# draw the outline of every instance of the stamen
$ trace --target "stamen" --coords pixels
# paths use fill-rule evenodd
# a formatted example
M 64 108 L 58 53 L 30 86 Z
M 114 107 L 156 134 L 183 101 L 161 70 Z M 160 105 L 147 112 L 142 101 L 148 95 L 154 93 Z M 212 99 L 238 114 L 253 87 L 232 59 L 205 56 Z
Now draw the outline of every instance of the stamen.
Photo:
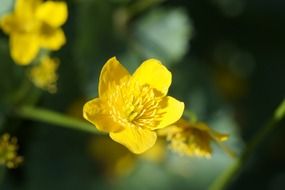
M 111 112 L 110 114 L 113 119 L 125 126 L 151 127 L 156 125 L 161 119 L 163 113 L 158 113 L 161 108 L 160 103 L 163 99 L 161 97 L 157 97 L 154 89 L 147 85 L 142 86 L 128 79 L 122 79 L 119 84 L 112 84 L 111 89 L 112 87 L 112 93 L 108 97 L 108 105 L 110 108 Z

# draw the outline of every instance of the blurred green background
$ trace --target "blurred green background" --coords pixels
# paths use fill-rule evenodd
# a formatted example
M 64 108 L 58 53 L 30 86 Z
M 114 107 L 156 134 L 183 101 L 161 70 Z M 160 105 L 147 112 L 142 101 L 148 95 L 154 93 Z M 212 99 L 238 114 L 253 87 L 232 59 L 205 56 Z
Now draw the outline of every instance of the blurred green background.
M 163 158 L 156 160 L 133 156 L 119 145 L 107 143 L 111 140 L 83 132 L 61 128 L 54 125 L 19 118 L 13 112 L 18 106 L 27 104 L 45 108 L 80 118 L 84 102 L 97 96 L 97 86 L 100 70 L 107 59 L 115 55 L 130 71 L 134 71 L 143 60 L 153 57 L 159 59 L 172 71 L 173 79 L 170 95 L 184 101 L 187 108 L 196 113 L 200 119 L 207 122 L 213 128 L 231 135 L 227 145 L 239 153 L 258 130 L 264 126 L 285 96 L 285 2 L 276 0 L 269 1 L 263 0 L 208 0 L 204 1 L 194 0 L 87 0 L 68 0 L 69 17 L 67 23 L 63 27 L 67 37 L 67 44 L 59 51 L 51 54 L 60 59 L 58 91 L 55 95 L 34 88 L 30 89 L 27 96 L 16 103 L 10 103 L 22 94 L 21 86 L 26 77 L 25 68 L 17 65 L 12 61 L 9 54 L 8 37 L 0 32 L 0 133 L 9 132 L 19 138 L 20 154 L 24 156 L 25 161 L 19 168 L 11 170 L 1 170 L 1 190 L 60 190 L 65 189 L 74 190 L 113 189 L 125 190 L 132 189 L 142 190 L 173 189 L 208 189 L 214 182 L 234 161 L 215 145 L 212 159 L 182 157 L 167 150 Z M 242 165 L 240 171 L 226 189 L 265 189 L 282 190 L 285 186 L 285 129 L 283 120 L 276 129 L 270 132 L 250 157 L 249 161 Z M 0 0 L 0 16 L 10 11 L 14 1 Z M 116 169 L 118 162 L 124 156 L 128 159 Z

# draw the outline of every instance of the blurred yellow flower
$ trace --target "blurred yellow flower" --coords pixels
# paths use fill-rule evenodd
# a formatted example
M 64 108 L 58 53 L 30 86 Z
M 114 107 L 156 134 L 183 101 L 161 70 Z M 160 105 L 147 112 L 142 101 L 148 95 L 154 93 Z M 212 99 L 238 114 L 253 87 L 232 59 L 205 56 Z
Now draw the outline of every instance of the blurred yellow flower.
M 96 165 L 100 164 L 100 169 L 103 169 L 100 172 L 111 178 L 112 180 L 116 177 L 124 176 L 129 174 L 135 169 L 138 159 L 146 160 L 151 162 L 158 163 L 162 161 L 166 157 L 165 145 L 162 140 L 158 140 L 153 147 L 148 150 L 142 154 L 138 155 L 132 154 L 128 149 L 113 141 L 111 141 L 105 136 L 97 136 L 91 138 L 88 144 L 88 151 L 91 158 L 95 161 Z M 113 154 L 110 157 L 110 151 Z
M 34 84 L 36 86 L 39 88 L 49 91 L 51 93 L 55 93 L 57 90 L 56 81 L 57 83 L 58 76 L 56 72 L 58 67 L 59 63 L 57 59 L 53 59 L 49 57 L 46 57 L 42 59 L 40 63 L 32 68 L 31 69 L 29 73 L 29 76 L 31 80 Z
M 165 144 L 163 140 L 159 139 L 155 144 L 155 145 L 148 150 L 142 154 L 141 153 L 140 158 L 153 162 L 158 163 L 162 161 L 163 161 L 166 156 L 166 148 Z
M 96 136 L 91 138 L 88 144 L 88 150 L 89 154 L 94 160 L 98 164 L 102 167 L 99 168 L 102 169 L 101 173 L 105 173 L 104 174 L 112 179 L 115 177 L 127 175 L 134 169 L 136 161 L 136 157 L 128 151 L 128 149 L 110 140 L 104 136 Z M 110 151 L 112 154 L 112 156 L 110 156 Z
M 10 137 L 10 135 L 6 133 L 0 137 L 0 165 L 6 165 L 6 167 L 10 168 L 14 168 L 18 166 L 19 164 L 23 162 L 23 158 L 22 157 L 17 155 L 18 146 L 17 143 L 17 139 L 14 137 Z
M 4 32 L 10 35 L 10 43 L 11 55 L 13 59 L 17 64 L 24 65 L 31 63 L 38 53 L 41 47 L 42 48 L 53 50 L 58 50 L 66 41 L 64 33 L 60 26 L 64 24 L 67 19 L 67 6 L 65 2 L 61 2 L 36 0 L 16 0 L 14 9 L 13 13 L 3 16 L 0 20 L 0 25 Z
M 158 134 L 162 136 L 166 136 L 167 140 L 170 141 L 170 147 L 173 151 L 183 155 L 202 157 L 210 158 L 212 153 L 212 149 L 210 144 L 212 140 L 218 142 L 224 141 L 228 139 L 228 135 L 219 133 L 208 127 L 206 123 L 200 122 L 189 122 L 181 118 L 179 121 L 172 125 L 166 128 L 159 131 Z
M 184 108 L 184 103 L 178 101 L 170 96 L 166 96 L 169 87 L 171 83 L 171 73 L 158 60 L 150 59 L 143 62 L 133 75 L 130 75 L 128 71 L 123 67 L 115 57 L 107 61 L 102 70 L 99 81 L 99 98 L 96 98 L 86 103 L 83 108 L 83 113 L 84 117 L 102 131 L 109 132 L 112 139 L 117 142 L 122 144 L 134 153 L 139 154 L 144 152 L 153 146 L 156 141 L 157 136 L 154 130 L 163 128 L 177 121 L 182 115 Z

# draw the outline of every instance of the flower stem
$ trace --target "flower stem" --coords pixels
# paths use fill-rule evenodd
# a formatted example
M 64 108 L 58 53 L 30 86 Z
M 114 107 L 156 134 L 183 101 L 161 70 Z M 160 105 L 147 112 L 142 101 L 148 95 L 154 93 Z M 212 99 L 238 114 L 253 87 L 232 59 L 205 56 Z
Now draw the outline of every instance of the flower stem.
M 241 156 L 234 161 L 231 166 L 224 171 L 214 182 L 210 187 L 209 189 L 212 190 L 218 190 L 225 189 L 234 179 L 240 173 L 243 168 L 243 167 L 248 161 L 258 146 L 274 128 L 278 126 L 278 125 L 284 117 L 285 113 L 285 100 L 283 100 L 283 101 L 278 107 L 274 113 L 274 114 L 271 120 L 255 134 L 248 144 L 244 151 L 242 152 Z
M 50 124 L 54 124 L 56 126 L 72 129 L 79 130 L 95 134 L 105 134 L 100 132 L 94 127 L 94 126 L 88 123 L 63 114 L 51 111 L 46 109 L 38 108 L 30 106 L 22 106 L 22 107 L 16 109 L 16 115 L 23 118 L 38 121 L 45 122 Z

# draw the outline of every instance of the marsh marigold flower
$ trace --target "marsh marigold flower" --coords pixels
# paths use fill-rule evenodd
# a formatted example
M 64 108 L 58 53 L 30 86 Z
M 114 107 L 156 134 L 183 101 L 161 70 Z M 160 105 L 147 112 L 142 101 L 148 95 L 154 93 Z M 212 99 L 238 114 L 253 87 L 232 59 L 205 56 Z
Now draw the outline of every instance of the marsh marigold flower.
M 10 135 L 6 133 L 0 137 L 0 165 L 4 165 L 9 168 L 13 168 L 17 167 L 21 162 L 22 164 L 23 159 L 22 157 L 17 155 L 18 146 L 17 143 L 17 139 L 14 137 L 10 137 Z
M 66 3 L 57 1 L 29 0 L 16 0 L 13 13 L 3 16 L 0 20 L 0 25 L 4 32 L 10 36 L 10 45 L 11 55 L 14 61 L 18 64 L 22 65 L 26 65 L 30 63 L 37 55 L 41 47 L 42 48 L 53 50 L 57 50 L 66 42 L 65 36 L 63 30 L 59 27 L 64 24 L 67 18 L 67 8 Z
M 57 71 L 58 66 L 59 64 L 57 59 L 53 59 L 49 57 L 44 57 L 40 62 L 40 63 L 32 68 L 31 69 L 29 73 L 29 77 L 36 87 L 49 91 L 51 93 L 55 93 L 57 89 L 56 83 L 58 78 Z
M 115 141 L 124 145 L 131 151 L 138 154 L 144 152 L 153 146 L 157 138 L 156 132 L 154 130 L 163 128 L 177 121 L 182 115 L 184 108 L 184 104 L 166 94 L 171 83 L 171 74 L 157 59 L 151 59 L 144 61 L 132 76 L 118 61 L 114 56 L 104 65 L 99 78 L 99 97 L 88 102 L 84 105 L 83 112 L 84 118 L 91 122 L 101 131 L 109 132 L 111 138 Z
M 224 141 L 228 139 L 228 135 L 219 133 L 208 127 L 206 123 L 200 122 L 189 122 L 181 118 L 179 121 L 172 125 L 166 128 L 159 131 L 158 134 L 162 136 L 166 136 L 166 138 L 170 143 L 170 147 L 173 151 L 183 155 L 202 157 L 210 158 L 212 153 L 212 149 L 210 144 L 212 140 L 218 142 Z

